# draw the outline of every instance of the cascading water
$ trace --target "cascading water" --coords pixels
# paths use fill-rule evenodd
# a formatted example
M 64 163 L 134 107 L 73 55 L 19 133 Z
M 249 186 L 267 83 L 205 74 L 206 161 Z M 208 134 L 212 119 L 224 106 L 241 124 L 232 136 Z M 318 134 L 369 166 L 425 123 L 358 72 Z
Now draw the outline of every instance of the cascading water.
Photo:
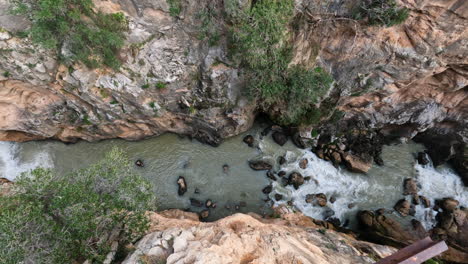
M 6 178 L 10 180 L 14 180 L 18 176 L 22 174 L 20 173 L 27 172 L 38 167 L 48 168 L 53 167 L 52 159 L 49 154 L 45 151 L 38 151 L 34 156 L 29 159 L 21 159 L 19 154 L 19 143 L 7 142 L 0 142 L 0 177 Z

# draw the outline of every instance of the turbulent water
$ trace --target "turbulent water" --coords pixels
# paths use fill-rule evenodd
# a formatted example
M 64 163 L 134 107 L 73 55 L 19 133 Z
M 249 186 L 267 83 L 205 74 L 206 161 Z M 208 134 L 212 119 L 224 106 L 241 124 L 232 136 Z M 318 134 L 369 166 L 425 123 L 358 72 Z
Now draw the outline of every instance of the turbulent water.
M 135 171 L 143 175 L 153 182 L 161 209 L 172 208 L 190 209 L 197 212 L 202 209 L 190 206 L 189 197 L 203 201 L 210 198 L 218 204 L 217 208 L 213 210 L 209 219 L 213 220 L 234 213 L 238 204 L 240 212 L 252 212 L 263 213 L 268 212 L 269 206 L 263 201 L 267 197 L 260 191 L 270 183 L 264 172 L 253 171 L 248 166 L 247 160 L 262 158 L 274 163 L 274 170 L 297 171 L 312 178 L 297 190 L 290 186 L 284 187 L 279 182 L 273 182 L 273 192 L 268 195 L 273 200 L 276 193 L 283 194 L 283 200 L 275 203 L 282 204 L 292 199 L 295 207 L 309 216 L 320 219 L 332 215 L 344 222 L 349 219 L 353 227 L 356 211 L 366 209 L 391 208 L 399 199 L 403 198 L 403 179 L 411 177 L 417 178 L 420 186 L 419 194 L 430 198 L 433 203 L 436 198 L 452 197 L 460 201 L 461 205 L 468 206 L 468 189 L 463 186 L 458 176 L 448 166 L 435 169 L 430 165 L 422 166 L 415 163 L 414 154 L 424 148 L 414 143 L 385 146 L 383 151 L 384 167 L 374 166 L 367 175 L 351 173 L 342 168 L 336 168 L 330 163 L 319 159 L 309 150 L 299 150 L 289 141 L 283 148 L 273 142 L 270 135 L 262 137 L 260 132 L 262 126 L 258 125 L 246 134 L 229 139 L 219 147 L 215 148 L 171 134 L 136 142 L 131 142 L 120 140 L 110 140 L 94 143 L 81 142 L 67 145 L 59 142 L 45 141 L 22 143 L 0 142 L 0 176 L 11 179 L 38 166 L 52 167 L 60 173 L 86 166 L 99 159 L 114 146 L 124 149 L 132 160 L 141 159 L 146 163 L 144 168 L 135 167 Z M 328 198 L 333 197 L 337 200 L 324 207 L 313 206 L 305 202 L 305 195 L 323 192 Z M 427 228 L 433 225 L 435 212 L 416 205 L 416 218 L 422 221 Z M 178 196 L 176 181 L 179 176 L 184 176 L 188 184 L 188 192 L 183 196 Z M 242 142 L 242 137 L 248 133 L 256 138 L 256 146 L 251 148 Z M 298 161 L 306 157 L 310 162 L 305 170 L 299 168 Z M 276 162 L 279 156 L 285 156 L 287 161 L 281 169 Z M 229 170 L 224 173 L 222 165 L 229 164 Z M 200 193 L 195 195 L 195 189 L 199 189 Z M 406 216 L 402 221 L 412 219 Z

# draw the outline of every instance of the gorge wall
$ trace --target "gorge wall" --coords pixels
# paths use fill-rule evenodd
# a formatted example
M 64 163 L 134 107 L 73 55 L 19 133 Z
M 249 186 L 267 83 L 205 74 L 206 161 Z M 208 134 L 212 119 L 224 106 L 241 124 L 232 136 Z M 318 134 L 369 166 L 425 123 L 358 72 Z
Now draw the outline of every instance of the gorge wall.
M 243 82 L 242 71 L 231 64 L 228 54 L 226 34 L 222 33 L 219 41 L 213 45 L 199 37 L 203 22 L 200 13 L 211 1 L 182 1 L 181 14 L 171 17 L 167 1 L 123 0 L 95 1 L 96 7 L 105 12 L 123 12 L 130 19 L 126 45 L 119 55 L 124 63 L 120 70 L 98 69 L 91 70 L 81 65 L 66 67 L 60 64 L 55 53 L 32 44 L 28 38 L 20 38 L 18 33 L 28 28 L 27 19 L 9 14 L 8 0 L 0 0 L 0 139 L 16 141 L 50 138 L 71 142 L 81 139 L 92 141 L 109 138 L 138 139 L 167 132 L 186 134 L 215 145 L 223 139 L 247 130 L 251 125 L 257 112 L 256 104 L 242 94 L 247 84 Z M 410 9 L 409 17 L 403 24 L 387 28 L 372 26 L 349 18 L 356 1 L 335 0 L 325 4 L 314 1 L 296 1 L 296 20 L 293 34 L 294 54 L 293 64 L 301 64 L 308 67 L 321 66 L 333 75 L 335 83 L 324 100 L 345 113 L 344 119 L 366 120 L 368 126 L 379 128 L 391 125 L 407 126 L 412 136 L 429 128 L 454 131 L 466 142 L 468 102 L 467 98 L 468 52 L 468 2 L 461 0 L 400 0 L 399 4 Z M 282 105 L 267 110 L 272 116 L 280 114 Z M 223 1 L 219 1 L 211 8 L 223 9 Z M 239 1 L 248 6 L 249 1 Z

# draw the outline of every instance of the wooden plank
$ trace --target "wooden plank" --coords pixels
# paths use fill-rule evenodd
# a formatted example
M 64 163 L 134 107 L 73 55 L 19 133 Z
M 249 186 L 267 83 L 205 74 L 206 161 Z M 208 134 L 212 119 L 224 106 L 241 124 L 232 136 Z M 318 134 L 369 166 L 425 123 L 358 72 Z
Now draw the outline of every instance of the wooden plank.
M 444 241 L 436 242 L 432 241 L 429 236 L 398 251 L 392 255 L 381 260 L 375 264 L 418 264 L 423 262 L 447 250 L 448 248 Z

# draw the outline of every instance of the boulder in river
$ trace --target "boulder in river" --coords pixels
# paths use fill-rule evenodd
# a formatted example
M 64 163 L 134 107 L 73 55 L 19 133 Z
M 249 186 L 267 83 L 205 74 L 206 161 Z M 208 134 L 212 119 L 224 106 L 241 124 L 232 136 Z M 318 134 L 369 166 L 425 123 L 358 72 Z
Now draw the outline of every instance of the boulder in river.
M 299 166 L 301 169 L 306 169 L 308 164 L 308 159 L 305 158 L 301 160 L 300 159 Z
M 251 135 L 248 135 L 243 138 L 243 142 L 247 144 L 249 147 L 253 147 L 254 139 L 255 138 Z
M 286 135 L 286 134 L 281 131 L 275 131 L 272 135 L 273 139 L 278 145 L 282 146 L 286 143 L 288 139 Z
M 210 208 L 213 204 L 213 203 L 211 199 L 207 199 L 205 202 L 205 206 L 208 208 Z
M 319 194 L 307 194 L 306 197 L 305 201 L 314 205 L 318 205 L 321 207 L 322 207 L 326 206 L 327 202 L 327 198 L 325 194 L 321 193 L 317 193 Z
M 277 175 L 280 177 L 284 177 L 286 174 L 286 172 L 284 171 L 279 171 Z
M 274 194 L 276 195 L 274 196 L 276 201 L 280 201 L 283 197 L 283 195 L 276 193 L 278 194 Z
M 187 191 L 187 184 L 185 178 L 183 176 L 179 176 L 178 181 L 177 179 L 178 189 L 178 195 L 181 196 Z
M 288 180 L 288 185 L 293 185 L 293 186 L 296 190 L 304 183 L 304 179 L 302 175 L 300 173 L 296 172 L 293 172 L 289 175 Z
M 452 198 L 448 198 L 448 197 L 446 198 L 441 199 L 443 200 L 438 200 L 437 203 L 442 210 L 451 212 L 455 210 L 458 207 L 459 203 L 460 202 Z
M 284 156 L 280 156 L 278 159 L 278 163 L 281 165 L 284 165 L 282 164 L 286 163 L 286 158 L 285 160 Z
M 343 158 L 346 165 L 349 170 L 354 172 L 363 173 L 367 173 L 370 168 L 371 168 L 372 164 L 372 160 L 370 157 L 364 158 L 348 153 L 344 153 Z
M 417 155 L 417 158 L 418 164 L 425 165 L 429 164 L 430 161 L 429 160 L 427 153 L 423 152 L 419 152 Z
M 200 217 L 201 219 L 205 219 L 209 217 L 210 213 L 211 212 L 207 209 L 200 212 Z
M 265 161 L 260 160 L 258 161 L 249 161 L 249 166 L 254 170 L 270 170 L 272 169 L 272 165 L 269 163 Z
M 410 213 L 411 207 L 411 203 L 405 199 L 401 199 L 395 204 L 394 209 L 403 216 L 408 216 Z
M 431 206 L 431 202 L 427 197 L 423 196 L 419 196 L 420 201 L 425 208 L 429 208 Z
M 142 160 L 139 159 L 135 161 L 135 165 L 139 167 L 144 167 L 144 164 Z
M 223 172 L 226 173 L 228 173 L 229 169 L 229 165 L 225 164 L 224 164 L 222 168 L 223 168 Z
M 404 181 L 403 186 L 404 192 L 403 190 L 403 195 L 413 195 L 417 194 L 418 190 L 417 183 L 415 179 L 411 178 L 406 178 Z
M 192 206 L 197 207 L 203 207 L 204 205 L 205 204 L 201 201 L 194 198 L 190 198 L 190 202 Z
M 265 187 L 262 189 L 262 191 L 264 194 L 268 194 L 272 192 L 272 185 L 269 185 Z

